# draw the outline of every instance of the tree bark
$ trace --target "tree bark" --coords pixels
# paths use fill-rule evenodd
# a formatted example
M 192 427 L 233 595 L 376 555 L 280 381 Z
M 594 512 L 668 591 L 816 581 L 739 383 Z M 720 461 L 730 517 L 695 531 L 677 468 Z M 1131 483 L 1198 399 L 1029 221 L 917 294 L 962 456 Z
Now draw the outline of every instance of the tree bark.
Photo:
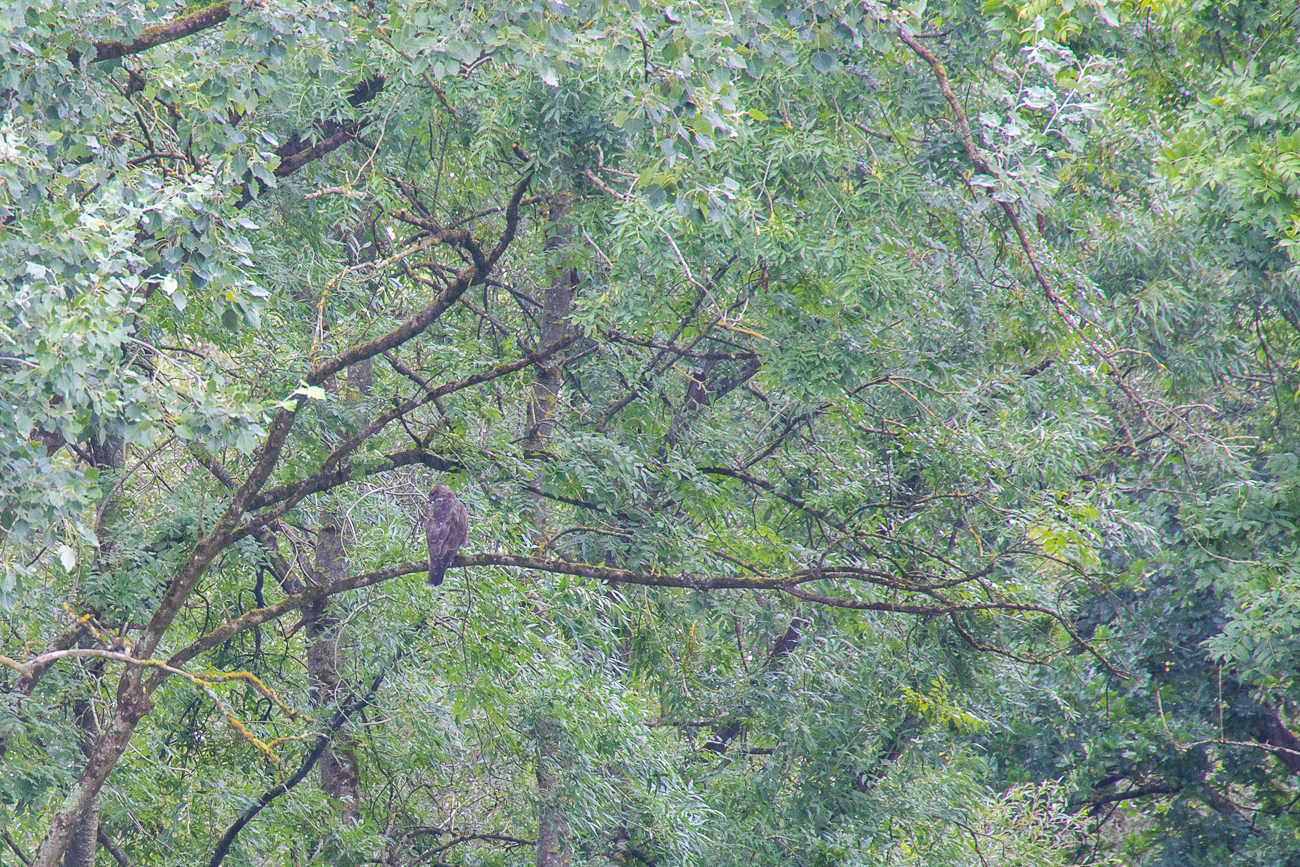
M 96 794 L 91 800 L 83 817 L 75 829 L 63 858 L 63 867 L 94 867 L 99 825 L 100 796 Z M 84 751 L 89 755 L 95 740 L 100 734 L 92 699 L 83 699 L 76 702 L 74 709 L 76 724 L 86 736 Z M 89 667 L 93 677 L 104 666 L 92 663 Z M 93 647 L 96 643 L 83 637 L 81 647 Z
M 98 41 L 94 43 L 96 52 L 92 62 L 102 62 L 143 52 L 159 45 L 174 41 L 217 26 L 229 18 L 230 2 L 218 2 L 160 24 L 145 28 L 133 42 L 127 43 L 116 41 Z M 70 50 L 68 56 L 73 63 L 79 62 L 82 56 L 75 50 Z
M 540 464 L 553 434 L 562 382 L 563 355 L 555 352 L 538 363 L 526 415 L 524 448 L 525 454 L 539 461 L 532 480 L 533 487 L 540 488 L 544 471 Z M 543 352 L 567 338 L 570 327 L 569 317 L 578 277 L 577 269 L 561 265 L 556 268 L 544 293 L 541 328 L 538 349 Z M 546 250 L 555 255 L 570 242 L 574 229 L 565 219 L 569 209 L 568 193 L 562 192 L 552 197 L 548 219 L 552 227 L 545 243 Z M 539 545 L 546 537 L 546 520 L 544 503 L 539 495 L 533 494 L 535 522 Z
M 1275 751 L 1274 755 L 1287 769 L 1292 774 L 1300 773 L 1300 738 L 1283 723 L 1279 707 L 1264 712 L 1261 730 L 1264 742 L 1286 751 Z
M 100 797 L 98 792 L 91 797 L 82 817 L 73 831 L 62 861 L 63 867 L 94 867 L 95 857 L 99 834 Z M 110 529 L 122 512 L 122 493 L 118 491 L 109 496 L 100 508 L 96 529 L 100 544 L 91 568 L 93 572 L 101 569 L 112 548 Z M 103 471 L 123 472 L 125 465 L 125 444 L 120 436 L 106 436 L 102 442 L 92 439 L 87 448 L 95 467 Z M 74 707 L 76 724 L 85 736 L 84 751 L 89 759 L 95 742 L 101 733 L 92 698 L 77 701 Z M 93 679 L 103 672 L 103 664 L 99 662 L 88 666 L 88 674 Z M 96 647 L 96 642 L 84 633 L 78 644 L 84 648 Z
M 306 606 L 303 618 L 308 645 L 307 658 L 311 705 L 315 708 L 327 707 L 340 700 L 340 670 L 345 657 L 337 614 L 331 610 L 328 598 Z M 360 820 L 360 774 L 355 741 L 345 729 L 341 729 L 326 747 L 319 761 L 321 786 L 323 791 L 338 804 L 341 820 L 354 824 Z M 322 524 L 315 554 L 318 580 L 332 582 L 346 577 L 346 564 L 335 509 L 328 507 L 321 511 Z
M 94 867 L 99 827 L 99 817 L 100 797 L 97 793 L 91 799 L 87 811 L 73 833 L 63 858 L 63 867 Z
M 539 820 L 536 867 L 567 867 L 570 863 L 570 830 L 562 804 L 562 782 L 559 757 L 559 743 L 560 729 L 557 723 L 549 718 L 544 718 L 537 726 L 537 756 L 536 773 L 538 789 L 538 812 Z
M 131 691 L 119 702 L 118 712 L 110 726 L 98 740 L 90 758 L 65 801 L 65 808 L 56 813 L 42 842 L 29 867 L 58 867 L 62 856 L 82 821 L 90 812 L 93 801 L 96 808 L 98 795 L 107 777 L 126 749 L 137 724 L 152 708 L 152 701 Z
M 308 644 L 307 661 L 311 705 L 317 708 L 343 703 L 346 697 L 341 686 L 341 670 L 346 666 L 346 650 L 336 612 L 331 610 L 329 599 L 323 599 L 304 608 L 304 626 Z M 361 782 L 356 742 L 347 729 L 345 721 L 325 747 L 319 759 L 321 789 L 338 805 L 340 817 L 345 823 L 354 824 L 360 822 Z M 337 510 L 332 504 L 320 509 L 320 532 L 315 551 L 315 568 L 318 581 L 329 583 L 348 577 Z M 373 379 L 372 361 L 368 359 L 347 370 L 344 400 L 349 402 L 370 392 Z M 337 392 L 336 380 L 331 380 L 326 387 L 330 392 Z
M 538 454 L 544 451 L 553 431 L 556 408 L 561 387 L 563 357 L 552 355 L 538 363 L 527 413 L 525 449 L 528 454 Z M 544 350 L 560 342 L 568 335 L 570 327 L 569 317 L 578 275 L 577 268 L 558 264 L 544 293 L 539 350 Z M 555 256 L 572 240 L 574 228 L 566 219 L 570 206 L 567 191 L 552 196 L 548 218 L 552 228 L 544 246 L 550 255 Z
M 537 725 L 535 733 L 537 740 L 536 770 L 538 814 L 537 867 L 569 867 L 570 830 L 562 805 L 561 769 L 558 756 L 560 733 L 558 722 L 546 715 Z M 562 383 L 563 354 L 554 353 L 538 364 L 526 414 L 525 454 L 537 461 L 530 488 L 540 491 L 544 476 L 544 457 L 553 435 Z M 577 268 L 558 263 L 544 294 L 538 349 L 544 351 L 567 338 L 570 330 L 570 312 L 578 277 Z M 567 189 L 552 196 L 548 217 L 551 228 L 544 247 L 553 256 L 559 256 L 572 239 L 574 228 L 565 219 L 571 206 Z M 535 533 L 539 545 L 547 539 L 546 501 L 539 493 L 533 493 Z

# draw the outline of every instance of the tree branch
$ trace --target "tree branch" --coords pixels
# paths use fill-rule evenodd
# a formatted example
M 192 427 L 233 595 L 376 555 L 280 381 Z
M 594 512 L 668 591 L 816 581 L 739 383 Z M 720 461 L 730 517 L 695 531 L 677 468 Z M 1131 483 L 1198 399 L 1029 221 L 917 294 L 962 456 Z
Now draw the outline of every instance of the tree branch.
M 378 416 L 357 433 L 337 446 L 313 475 L 299 482 L 269 491 L 258 498 L 259 505 L 248 504 L 249 511 L 279 502 L 275 509 L 258 517 L 232 536 L 232 541 L 280 517 L 310 493 L 331 488 L 349 480 L 343 460 L 366 440 L 377 433 L 392 421 L 421 406 L 448 394 L 524 369 L 557 352 L 578 339 L 580 335 L 575 334 L 541 352 L 531 354 L 520 360 L 499 365 L 468 377 L 430 389 L 423 395 L 408 400 Z M 421 450 L 413 449 L 387 457 L 393 460 L 407 460 L 411 463 L 421 463 L 443 471 L 453 465 Z
M 250 805 L 238 819 L 227 828 L 218 842 L 208 863 L 208 867 L 219 867 L 225 858 L 239 833 L 266 807 L 279 797 L 289 792 L 304 780 L 322 756 L 334 734 L 356 713 L 371 704 L 388 671 L 386 667 L 376 675 L 364 696 L 354 695 L 335 711 L 324 731 L 319 733 L 315 743 L 296 772 L 290 777 L 264 792 L 254 804 Z
M 1300 773 L 1300 738 L 1283 723 L 1276 707 L 1271 713 L 1267 714 L 1261 728 L 1264 741 L 1273 747 L 1280 748 L 1273 751 L 1275 756 L 1282 762 L 1291 774 Z
M 353 140 L 367 124 L 367 120 L 359 120 L 345 125 L 315 144 L 291 151 L 283 157 L 273 172 L 276 177 L 285 177 L 295 172 L 307 164 L 320 158 Z
M 1161 783 L 1138 787 L 1122 792 L 1113 793 L 1095 798 L 1088 802 L 1089 812 L 1095 814 L 1103 807 L 1109 804 L 1142 798 L 1154 795 L 1175 795 L 1181 793 L 1181 787 Z
M 88 624 L 86 620 L 78 618 L 48 644 L 44 653 L 68 649 L 74 645 L 87 630 Z M 26 699 L 32 692 L 50 663 L 42 665 L 34 665 L 22 675 L 9 693 Z M 0 760 L 5 755 L 11 730 L 6 728 L 0 728 Z
M 290 141 L 276 149 L 276 153 L 282 160 L 274 171 L 275 177 L 286 177 L 309 163 L 322 157 L 356 138 L 370 122 L 371 118 L 362 118 L 346 125 L 334 119 L 321 124 L 322 140 L 313 144 L 308 144 L 295 135 Z M 376 75 L 357 84 L 351 91 L 347 100 L 350 106 L 356 108 L 372 100 L 383 90 L 386 80 L 383 75 Z
M 778 590 L 804 600 L 835 607 L 920 615 L 942 615 L 962 611 L 1000 611 L 1022 613 L 1040 613 L 1062 622 L 1061 615 L 1039 606 L 1006 602 L 928 605 L 844 600 L 803 591 L 796 585 L 836 576 L 834 569 L 805 570 L 784 576 L 732 575 L 709 578 L 687 574 L 650 573 L 543 558 L 497 553 L 456 555 L 453 568 L 481 566 L 505 566 L 628 584 L 694 590 L 755 589 Z M 169 675 L 200 654 L 227 641 L 238 633 L 277 619 L 288 612 L 341 593 L 380 584 L 398 577 L 427 571 L 427 561 L 401 563 L 326 584 L 312 585 L 269 606 L 251 610 L 197 639 L 163 663 L 153 663 L 155 670 L 145 685 L 145 692 L 150 695 Z M 1098 658 L 1115 674 L 1123 676 L 1067 625 L 1066 629 L 1075 642 Z M 30 664 L 47 663 L 39 657 Z M 93 654 L 104 657 L 106 652 L 100 651 Z M 139 659 L 122 660 L 139 664 Z M 75 655 L 66 650 L 59 655 Z
M 337 372 L 399 346 L 421 333 L 457 301 L 468 288 L 485 280 L 489 274 L 471 266 L 456 273 L 455 278 L 430 305 L 397 328 L 372 340 L 354 346 L 334 357 L 320 363 L 307 374 L 306 380 L 309 385 L 320 385 Z M 530 172 L 516 186 L 506 212 L 506 226 L 491 254 L 486 259 L 487 270 L 493 268 L 513 239 L 518 228 L 520 203 L 533 176 Z
M 778 664 L 794 650 L 801 640 L 803 630 L 811 621 L 796 616 L 791 622 L 785 632 L 774 645 L 762 669 L 764 674 L 773 672 Z M 720 756 L 725 753 L 729 745 L 742 731 L 746 721 L 742 718 L 735 718 L 715 731 L 714 736 L 703 748 Z M 756 689 L 759 685 L 759 679 L 756 675 L 750 682 Z
M 100 827 L 97 832 L 97 840 L 109 853 L 121 867 L 132 867 L 133 863 L 130 857 L 122 847 Z
M 300 501 L 302 497 L 330 490 L 355 479 L 358 471 L 365 476 L 375 475 L 408 466 L 422 465 L 439 472 L 451 472 L 459 469 L 459 465 L 424 450 L 413 448 L 384 455 L 382 463 L 360 471 L 344 460 L 331 471 L 323 473 L 319 472 L 303 482 L 271 488 L 263 492 L 250 503 L 250 510 L 262 509 L 291 498 Z
M 218 2 L 193 12 L 144 29 L 136 39 L 130 43 L 108 40 L 94 42 L 95 54 L 92 62 L 102 62 L 143 52 L 159 45 L 178 40 L 218 25 L 228 19 L 230 14 L 230 2 Z M 78 63 L 82 57 L 77 50 L 69 50 L 68 57 L 74 63 Z

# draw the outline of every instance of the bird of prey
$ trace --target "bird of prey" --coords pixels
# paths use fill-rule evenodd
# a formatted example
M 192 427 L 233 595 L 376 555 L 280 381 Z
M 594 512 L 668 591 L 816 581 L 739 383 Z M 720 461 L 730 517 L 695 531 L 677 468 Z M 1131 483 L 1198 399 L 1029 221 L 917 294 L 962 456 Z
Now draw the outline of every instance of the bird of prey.
M 436 485 L 429 496 L 425 525 L 428 550 L 428 583 L 435 587 L 442 583 L 445 571 L 454 561 L 458 549 L 466 542 L 468 533 L 468 517 L 466 509 L 451 489 L 443 485 Z

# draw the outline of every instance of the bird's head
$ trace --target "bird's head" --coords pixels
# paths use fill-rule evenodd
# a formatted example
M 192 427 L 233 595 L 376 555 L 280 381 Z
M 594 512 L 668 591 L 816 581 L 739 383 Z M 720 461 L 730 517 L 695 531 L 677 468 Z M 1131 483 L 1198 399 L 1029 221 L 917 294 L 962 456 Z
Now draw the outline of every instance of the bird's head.
M 434 499 L 440 496 L 450 495 L 454 494 L 449 487 L 440 484 L 435 486 L 434 486 L 429 495 L 430 500 Z

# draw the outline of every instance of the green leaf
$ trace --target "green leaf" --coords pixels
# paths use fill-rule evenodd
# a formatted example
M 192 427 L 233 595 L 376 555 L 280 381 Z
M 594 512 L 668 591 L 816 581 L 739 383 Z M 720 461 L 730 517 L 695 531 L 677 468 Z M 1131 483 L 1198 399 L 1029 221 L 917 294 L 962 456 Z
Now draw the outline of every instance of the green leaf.
M 626 47 L 622 45 L 616 45 L 605 54 L 602 60 L 602 66 L 607 70 L 613 72 L 619 72 L 625 68 L 630 58 L 631 54 L 630 50 Z
M 822 73 L 828 73 L 838 65 L 838 60 L 833 52 L 825 50 L 813 52 L 810 58 L 811 64 L 816 71 Z

